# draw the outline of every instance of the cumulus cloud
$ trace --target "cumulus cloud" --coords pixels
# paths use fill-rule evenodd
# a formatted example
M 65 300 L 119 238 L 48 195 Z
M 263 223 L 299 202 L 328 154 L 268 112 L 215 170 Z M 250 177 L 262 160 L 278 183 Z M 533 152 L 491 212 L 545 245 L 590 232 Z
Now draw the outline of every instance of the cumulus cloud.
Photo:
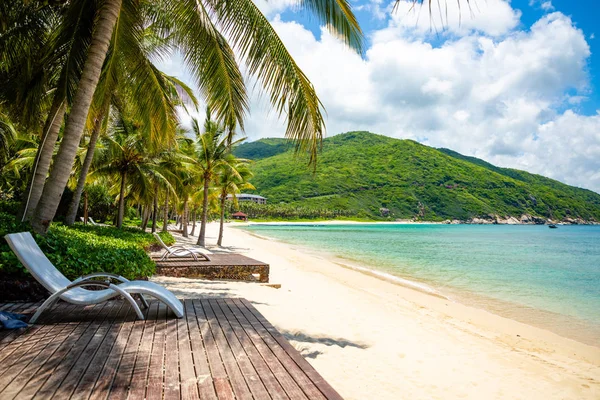
M 483 2 L 473 1 L 469 2 L 463 1 L 443 1 L 431 3 L 431 12 L 430 14 L 427 1 L 416 5 L 411 1 L 403 0 L 390 3 L 395 4 L 390 23 L 390 28 L 377 35 L 397 33 L 405 37 L 408 29 L 417 34 L 439 34 L 465 35 L 475 31 L 492 36 L 501 36 L 515 28 L 519 23 L 521 11 L 511 8 L 510 3 L 504 0 L 487 0 Z

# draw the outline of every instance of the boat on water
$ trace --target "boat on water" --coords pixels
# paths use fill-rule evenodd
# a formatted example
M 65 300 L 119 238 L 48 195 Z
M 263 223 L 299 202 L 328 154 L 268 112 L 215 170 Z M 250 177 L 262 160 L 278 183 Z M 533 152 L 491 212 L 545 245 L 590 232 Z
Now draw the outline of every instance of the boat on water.
M 550 224 L 548 227 L 551 229 L 557 229 L 557 226 L 554 224 Z

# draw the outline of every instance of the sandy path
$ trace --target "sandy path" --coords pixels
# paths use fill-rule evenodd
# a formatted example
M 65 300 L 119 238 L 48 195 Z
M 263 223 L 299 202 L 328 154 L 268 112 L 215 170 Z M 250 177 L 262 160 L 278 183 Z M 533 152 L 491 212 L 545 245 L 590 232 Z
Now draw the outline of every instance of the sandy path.
M 456 398 L 491 399 L 600 399 L 600 348 L 584 345 L 543 330 L 403 287 L 340 266 L 327 258 L 305 252 L 291 245 L 263 239 L 227 226 L 224 243 L 227 251 L 237 251 L 271 264 L 271 283 L 281 283 L 282 289 L 274 289 L 254 283 L 226 282 L 160 277 L 152 278 L 182 297 L 236 296 L 248 298 L 291 342 L 328 381 L 347 399 L 451 399 Z M 207 242 L 216 243 L 218 224 L 209 224 Z M 178 242 L 185 243 L 185 239 L 179 237 Z

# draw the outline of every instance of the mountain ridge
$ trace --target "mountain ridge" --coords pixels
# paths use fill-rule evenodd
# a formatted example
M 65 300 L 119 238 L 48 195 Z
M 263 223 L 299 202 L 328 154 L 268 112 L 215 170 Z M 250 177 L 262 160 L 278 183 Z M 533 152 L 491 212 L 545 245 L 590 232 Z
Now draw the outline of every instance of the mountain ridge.
M 307 158 L 301 155 L 295 156 L 292 145 L 285 139 L 270 138 L 240 145 L 234 151 L 237 156 L 254 160 L 252 167 L 255 174 L 252 182 L 256 188 L 255 192 L 269 198 L 269 202 L 348 211 L 361 218 L 385 219 L 411 219 L 437 221 L 446 220 L 516 223 L 529 218 L 538 223 L 549 220 L 571 223 L 600 222 L 600 195 L 590 190 L 573 187 L 552 179 L 519 170 L 497 167 L 483 160 L 463 155 L 448 149 L 435 149 L 407 139 L 397 139 L 362 131 L 352 131 L 324 139 L 316 173 L 307 167 Z

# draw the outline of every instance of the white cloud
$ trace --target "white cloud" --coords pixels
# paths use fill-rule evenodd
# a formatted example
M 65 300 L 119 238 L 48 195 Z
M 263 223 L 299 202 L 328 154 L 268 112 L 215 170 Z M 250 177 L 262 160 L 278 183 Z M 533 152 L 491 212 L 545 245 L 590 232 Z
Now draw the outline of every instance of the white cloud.
M 492 36 L 500 36 L 509 32 L 519 24 L 521 11 L 511 8 L 510 3 L 504 0 L 488 0 L 484 2 L 476 1 L 467 2 L 463 1 L 448 1 L 432 2 L 432 10 L 430 15 L 427 2 L 419 4 L 415 6 L 412 1 L 403 0 L 398 2 L 391 16 L 390 27 L 382 32 L 378 32 L 378 36 L 398 34 L 405 37 L 407 29 L 419 35 L 428 34 L 440 35 L 441 34 L 466 35 L 473 31 L 479 32 Z
M 530 0 L 529 3 L 530 6 L 534 7 L 539 5 L 539 8 L 543 10 L 543 11 L 550 12 L 555 10 L 555 8 L 552 3 L 551 1 L 539 0 Z

